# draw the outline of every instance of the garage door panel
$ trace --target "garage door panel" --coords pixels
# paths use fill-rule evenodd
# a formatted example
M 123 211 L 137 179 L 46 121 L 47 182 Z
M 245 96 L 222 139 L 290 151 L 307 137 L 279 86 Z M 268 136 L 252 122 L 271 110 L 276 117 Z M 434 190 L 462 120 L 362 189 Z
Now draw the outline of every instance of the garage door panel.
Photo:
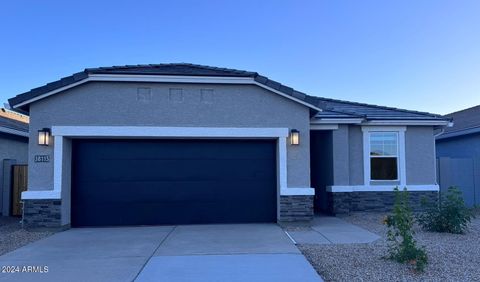
M 238 182 L 233 184 L 225 181 L 220 185 L 216 185 L 219 183 L 208 182 L 190 181 L 188 182 L 126 182 L 104 183 L 100 189 L 88 189 L 77 196 L 77 200 L 82 200 L 86 202 L 95 203 L 113 202 L 120 203 L 130 203 L 134 201 L 159 202 L 183 202 L 187 203 L 193 201 L 211 201 L 212 199 L 227 200 L 231 198 L 238 201 L 245 197 L 245 194 L 249 194 L 254 195 L 262 200 L 269 196 L 275 198 L 276 192 L 265 189 L 259 189 L 252 191 L 251 187 L 258 186 L 263 186 L 268 187 L 271 183 L 267 181 L 262 181 L 254 182 L 250 181 Z M 246 201 L 253 202 L 256 198 L 248 197 Z M 206 182 L 209 189 L 199 189 L 196 187 L 205 187 Z M 85 183 L 81 187 L 90 185 L 90 183 Z M 116 195 L 112 198 L 110 195 Z M 228 194 L 227 198 L 224 194 Z
M 89 170 L 89 172 L 86 176 L 85 181 L 112 181 L 119 180 L 123 181 L 132 180 L 145 180 L 150 181 L 159 180 L 169 180 L 173 181 L 182 180 L 191 180 L 228 179 L 232 180 L 253 179 L 269 179 L 276 173 L 271 171 L 271 160 L 244 159 L 238 160 L 231 159 L 225 160 L 188 160 L 188 162 L 176 160 L 130 160 L 126 161 L 118 160 L 96 160 L 96 169 L 91 171 L 88 164 L 78 169 Z M 240 172 L 231 169 L 231 163 L 235 163 L 236 167 L 249 167 L 248 171 Z M 136 173 L 131 173 L 133 167 L 137 168 Z M 117 174 L 111 174 L 111 170 L 115 170 Z M 209 169 L 216 166 L 215 170 Z
M 72 225 L 77 226 L 159 224 L 226 223 L 241 222 L 271 222 L 276 220 L 276 143 L 270 140 L 79 140 L 74 140 L 73 147 L 72 212 Z
M 193 142 L 198 144 L 202 143 L 201 147 L 191 147 L 192 141 L 187 139 L 183 140 L 162 140 L 163 144 L 159 147 L 156 139 L 148 140 L 137 140 L 133 139 L 121 140 L 102 140 L 90 139 L 88 140 L 82 140 L 81 146 L 89 152 L 85 152 L 89 159 L 111 159 L 118 160 L 141 159 L 157 159 L 157 158 L 178 160 L 183 159 L 187 160 L 194 159 L 240 159 L 244 158 L 251 159 L 272 159 L 271 152 L 273 148 L 270 141 L 263 140 L 261 141 L 253 141 L 255 146 L 242 146 L 241 143 L 252 142 L 249 140 L 228 140 L 217 142 L 215 141 L 209 144 L 210 140 L 197 140 Z M 118 147 L 123 145 L 130 150 L 122 152 L 121 156 L 118 155 Z M 232 150 L 232 143 L 236 143 L 235 150 Z M 213 151 L 218 153 L 214 155 L 210 154 Z M 116 146 L 111 146 L 113 141 Z M 100 145 L 102 150 L 98 151 Z M 181 151 L 177 151 L 181 147 Z M 89 142 L 88 144 L 83 142 Z
M 231 208 L 236 206 L 231 202 L 204 201 L 191 204 L 182 209 L 178 209 L 178 203 L 172 202 L 134 202 L 120 207 L 117 203 L 102 203 L 102 218 L 98 214 L 98 205 L 84 205 L 85 213 L 80 219 L 76 218 L 75 226 L 103 226 L 126 225 L 145 225 L 160 224 L 164 225 L 173 224 L 197 224 L 220 223 L 225 223 L 266 222 L 272 222 L 272 217 L 276 216 L 274 212 L 258 214 L 258 210 L 252 208 L 252 202 L 245 202 L 245 207 L 249 207 L 240 212 Z M 134 212 L 116 212 L 120 208 L 136 211 Z M 263 205 L 265 203 L 256 203 L 259 205 Z M 192 217 L 192 210 L 194 213 Z

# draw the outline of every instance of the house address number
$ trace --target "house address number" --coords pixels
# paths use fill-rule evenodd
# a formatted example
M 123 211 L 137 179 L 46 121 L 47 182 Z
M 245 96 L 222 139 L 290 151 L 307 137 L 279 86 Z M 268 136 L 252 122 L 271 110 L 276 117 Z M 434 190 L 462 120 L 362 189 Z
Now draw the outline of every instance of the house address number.
M 50 160 L 50 156 L 48 155 L 35 155 L 34 157 L 34 161 L 37 162 L 49 162 Z

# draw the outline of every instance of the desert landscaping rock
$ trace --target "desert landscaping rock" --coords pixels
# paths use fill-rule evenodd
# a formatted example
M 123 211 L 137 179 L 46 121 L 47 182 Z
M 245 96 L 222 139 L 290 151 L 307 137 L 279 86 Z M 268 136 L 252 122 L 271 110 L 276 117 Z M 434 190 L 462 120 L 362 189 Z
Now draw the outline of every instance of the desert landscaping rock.
M 20 222 L 20 218 L 0 217 L 0 255 L 7 253 L 30 243 L 41 239 L 51 235 L 55 232 L 52 231 L 43 231 L 27 230 L 23 229 Z
M 417 225 L 415 228 L 418 244 L 427 248 L 429 263 L 424 273 L 416 273 L 407 266 L 384 258 L 387 252 L 387 246 L 385 236 L 387 229 L 382 223 L 385 213 L 357 213 L 343 218 L 345 220 L 368 230 L 381 236 L 382 238 L 373 243 L 365 244 L 348 244 L 326 245 L 313 244 L 309 245 L 299 245 L 300 249 L 315 268 L 326 281 L 480 281 L 480 218 L 473 219 L 469 231 L 464 235 L 424 232 Z

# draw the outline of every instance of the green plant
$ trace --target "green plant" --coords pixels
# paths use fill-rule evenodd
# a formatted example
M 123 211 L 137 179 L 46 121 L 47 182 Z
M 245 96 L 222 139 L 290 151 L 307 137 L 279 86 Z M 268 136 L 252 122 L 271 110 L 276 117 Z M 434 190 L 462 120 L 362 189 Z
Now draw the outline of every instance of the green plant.
M 414 237 L 413 225 L 414 221 L 412 213 L 408 203 L 409 197 L 407 190 L 399 191 L 398 186 L 395 190 L 395 199 L 394 208 L 392 214 L 386 217 L 384 223 L 388 226 L 387 239 L 389 247 L 388 253 L 389 252 L 388 258 L 401 263 L 409 263 L 417 271 L 422 272 L 428 263 L 428 259 L 426 251 L 424 248 L 418 247 Z
M 430 203 L 424 200 L 422 204 L 425 210 L 425 212 L 419 214 L 417 219 L 422 228 L 428 231 L 439 232 L 445 232 L 457 234 L 463 234 L 466 230 L 474 215 L 473 209 L 469 209 L 465 204 L 463 200 L 462 193 L 457 187 L 449 187 L 446 193 L 442 194 L 438 203 Z

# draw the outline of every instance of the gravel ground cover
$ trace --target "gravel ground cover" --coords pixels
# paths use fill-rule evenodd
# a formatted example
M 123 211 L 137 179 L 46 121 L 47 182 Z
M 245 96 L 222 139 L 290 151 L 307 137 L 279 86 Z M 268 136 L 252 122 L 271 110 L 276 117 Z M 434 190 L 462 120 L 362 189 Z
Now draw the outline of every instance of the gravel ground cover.
M 53 234 L 55 232 L 49 231 L 40 231 L 28 230 L 22 229 L 21 223 L 19 218 L 7 217 L 0 217 L 0 255 L 7 253 L 37 240 L 44 238 Z
M 417 273 L 406 266 L 384 258 L 387 253 L 386 234 L 387 228 L 381 223 L 386 214 L 372 213 L 355 213 L 342 219 L 382 236 L 382 238 L 370 244 L 318 245 L 300 245 L 299 248 L 321 276 L 327 281 L 480 281 L 480 217 L 473 219 L 469 230 L 465 235 L 425 232 L 415 225 L 416 238 L 419 245 L 426 247 L 429 260 L 429 263 L 424 273 Z

